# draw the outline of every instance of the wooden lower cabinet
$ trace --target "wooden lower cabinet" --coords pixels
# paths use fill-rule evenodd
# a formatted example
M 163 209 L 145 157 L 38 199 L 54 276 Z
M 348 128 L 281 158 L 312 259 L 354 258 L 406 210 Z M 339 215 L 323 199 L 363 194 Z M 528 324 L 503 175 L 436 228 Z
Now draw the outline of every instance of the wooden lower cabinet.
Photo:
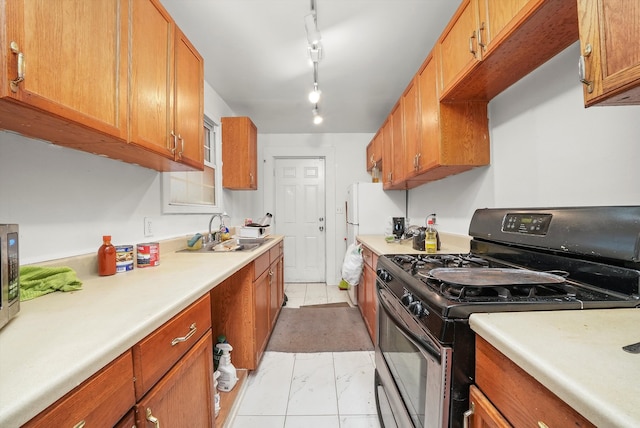
M 471 384 L 469 401 L 470 403 L 470 407 L 469 411 L 465 413 L 465 418 L 469 418 L 468 425 L 465 425 L 471 428 L 509 428 L 511 426 L 500 413 L 479 389 L 475 386 Z
M 363 273 L 360 283 L 357 287 L 357 294 L 358 306 L 373 343 L 376 344 L 377 312 L 376 272 L 375 268 L 377 263 L 377 255 L 371 251 L 368 247 L 363 246 Z
M 135 409 L 131 409 L 114 427 L 115 428 L 136 428 L 135 411 Z
M 188 426 L 193 427 L 215 427 L 213 376 L 213 360 L 212 335 L 210 329 L 180 360 L 136 405 L 136 421 L 138 427 L 155 427 L 159 426 L 170 427 Z
M 106 426 L 114 426 L 132 408 L 135 403 L 133 384 L 133 368 L 131 351 L 127 351 L 93 376 L 49 407 L 24 425 L 25 428 L 45 427 Z
M 503 354 L 496 349 L 481 337 L 476 336 L 476 385 L 496 410 L 481 411 L 481 416 L 475 417 L 486 422 L 478 425 L 474 420 L 472 427 L 484 426 L 495 427 L 513 426 L 518 427 L 595 427 L 590 422 Z M 509 424 L 504 425 L 505 421 Z
M 232 348 L 232 361 L 235 367 L 253 370 L 257 368 L 269 339 L 284 299 L 284 288 L 282 243 L 279 244 L 259 256 L 250 264 L 244 267 L 211 290 L 211 304 L 212 328 L 214 336 L 225 335 Z

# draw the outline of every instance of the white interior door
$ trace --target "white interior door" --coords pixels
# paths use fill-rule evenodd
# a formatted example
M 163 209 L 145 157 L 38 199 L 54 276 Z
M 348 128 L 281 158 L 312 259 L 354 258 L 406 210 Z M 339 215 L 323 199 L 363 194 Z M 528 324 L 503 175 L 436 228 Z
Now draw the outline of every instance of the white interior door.
M 286 282 L 325 282 L 325 175 L 324 158 L 275 158 L 275 217 L 276 233 L 284 236 L 284 277 Z

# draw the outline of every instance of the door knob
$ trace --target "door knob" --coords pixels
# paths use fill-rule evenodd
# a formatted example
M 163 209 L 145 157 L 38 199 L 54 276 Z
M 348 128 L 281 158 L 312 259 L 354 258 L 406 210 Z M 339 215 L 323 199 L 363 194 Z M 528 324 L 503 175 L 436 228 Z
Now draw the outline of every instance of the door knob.
M 324 220 L 323 216 L 322 218 L 321 216 L 319 219 L 320 222 L 323 222 Z
M 319 229 L 321 232 L 325 229 L 324 228 L 323 226 L 320 226 Z

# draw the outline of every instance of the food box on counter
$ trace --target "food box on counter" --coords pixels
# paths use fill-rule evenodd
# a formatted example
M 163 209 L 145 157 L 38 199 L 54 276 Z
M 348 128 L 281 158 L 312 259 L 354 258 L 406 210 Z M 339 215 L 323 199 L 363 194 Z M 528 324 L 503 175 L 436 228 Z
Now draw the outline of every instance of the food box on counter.
M 271 226 L 245 226 L 237 228 L 236 233 L 237 237 L 246 238 L 261 238 L 270 234 L 271 230 Z

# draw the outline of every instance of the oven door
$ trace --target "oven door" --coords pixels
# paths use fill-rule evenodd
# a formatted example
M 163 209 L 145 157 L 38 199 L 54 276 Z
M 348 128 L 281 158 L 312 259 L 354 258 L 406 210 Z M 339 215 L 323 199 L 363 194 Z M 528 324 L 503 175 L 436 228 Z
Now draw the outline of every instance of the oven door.
M 441 346 L 391 292 L 378 280 L 378 343 L 376 347 L 376 397 L 380 422 L 385 428 L 394 427 L 422 427 L 448 427 L 449 406 L 449 397 L 451 348 Z

